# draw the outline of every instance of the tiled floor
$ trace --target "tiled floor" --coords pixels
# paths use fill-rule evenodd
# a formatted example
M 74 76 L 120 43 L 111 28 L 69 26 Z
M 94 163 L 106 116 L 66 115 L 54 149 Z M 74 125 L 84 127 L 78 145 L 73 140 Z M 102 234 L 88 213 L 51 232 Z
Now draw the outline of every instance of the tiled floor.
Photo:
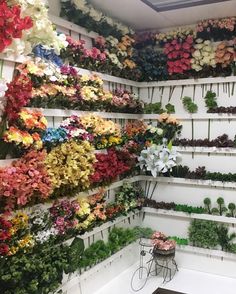
M 135 293 L 144 294 L 152 294 L 156 290 L 158 286 L 172 290 L 182 292 L 188 294 L 236 294 L 236 279 L 233 279 L 209 274 L 185 269 L 180 269 L 172 281 L 163 285 L 161 278 L 151 277 L 148 281 L 144 289 L 138 292 L 132 292 L 130 285 L 131 278 L 133 273 L 137 267 L 137 265 L 134 265 L 111 281 L 104 287 L 94 294 L 131 294 Z

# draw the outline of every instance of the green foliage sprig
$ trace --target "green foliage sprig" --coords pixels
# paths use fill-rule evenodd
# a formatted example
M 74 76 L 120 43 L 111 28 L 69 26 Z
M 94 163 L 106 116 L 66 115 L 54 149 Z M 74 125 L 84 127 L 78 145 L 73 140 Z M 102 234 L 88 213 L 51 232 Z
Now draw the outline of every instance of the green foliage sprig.
M 211 91 L 207 91 L 207 92 L 204 98 L 206 107 L 209 109 L 207 110 L 213 109 L 217 107 L 218 107 L 218 105 L 216 99 L 216 93 L 215 93 Z
M 190 97 L 186 96 L 182 98 L 182 102 L 185 109 L 190 113 L 195 113 L 198 111 L 198 107 L 197 104 L 194 103 Z

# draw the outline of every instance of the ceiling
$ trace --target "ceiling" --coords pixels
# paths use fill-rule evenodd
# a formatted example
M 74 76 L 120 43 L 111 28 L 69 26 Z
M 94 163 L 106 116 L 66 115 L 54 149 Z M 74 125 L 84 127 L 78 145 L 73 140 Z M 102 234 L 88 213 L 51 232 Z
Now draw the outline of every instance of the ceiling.
M 88 1 L 108 15 L 132 26 L 135 30 L 158 29 L 162 29 L 179 26 L 193 24 L 203 19 L 214 18 L 218 18 L 228 16 L 236 16 L 236 0 L 224 1 L 217 3 L 195 6 L 188 8 L 175 9 L 161 12 L 156 11 L 140 0 L 90 0 Z M 179 2 L 179 0 L 170 0 L 173 2 Z M 158 1 L 156 0 L 155 3 L 168 1 Z M 188 2 L 194 2 L 193 0 Z

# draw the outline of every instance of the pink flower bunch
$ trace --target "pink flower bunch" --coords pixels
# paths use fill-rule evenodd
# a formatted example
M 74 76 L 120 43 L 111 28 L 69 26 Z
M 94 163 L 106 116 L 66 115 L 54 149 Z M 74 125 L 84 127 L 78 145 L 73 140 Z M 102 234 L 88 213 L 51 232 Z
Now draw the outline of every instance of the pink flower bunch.
M 60 69 L 62 74 L 67 75 L 73 75 L 71 76 L 76 77 L 78 76 L 78 72 L 77 71 L 74 67 L 65 65 L 63 65 Z
M 85 41 L 83 40 L 76 40 L 69 36 L 67 36 L 66 39 L 67 43 L 68 41 L 68 46 L 74 49 L 75 50 L 81 49 L 80 50 L 84 49 Z
M 170 75 L 175 74 L 182 74 L 186 71 L 190 70 L 191 68 L 191 62 L 192 52 L 194 51 L 193 44 L 193 38 L 192 36 L 188 36 L 187 38 L 182 41 L 182 40 L 175 39 L 170 42 L 165 43 L 164 48 L 164 52 L 167 56 L 168 61 L 167 62 L 168 68 L 168 72 Z
M 104 62 L 106 60 L 107 56 L 105 52 L 101 52 L 101 50 L 95 47 L 90 48 L 92 49 L 84 49 L 83 52 L 83 58 L 91 58 L 92 60 L 96 60 Z
M 75 115 L 73 115 L 63 121 L 62 122 L 60 126 L 62 128 L 67 131 L 67 139 L 71 139 L 84 140 L 91 142 L 95 141 L 94 140 L 94 136 L 85 130 L 84 126 L 82 125 L 79 117 Z
M 208 32 L 210 32 L 212 28 L 216 28 L 223 29 L 233 32 L 235 29 L 236 21 L 236 17 L 228 17 L 230 18 L 214 19 L 210 19 L 201 21 L 198 23 L 196 28 L 197 32 L 203 32 L 206 28 Z
M 117 89 L 113 92 L 112 105 L 113 105 L 120 108 L 125 107 L 133 108 L 140 107 L 142 108 L 142 101 L 138 100 L 138 99 L 135 95 L 135 94 L 127 90 L 121 90 Z
M 26 154 L 20 159 L 16 161 L 9 167 L 5 167 L 0 169 L 0 201 L 2 206 L 5 210 L 9 210 L 20 207 L 24 206 L 28 203 L 31 202 L 31 203 L 37 200 L 44 200 L 48 198 L 52 190 L 51 185 L 50 178 L 48 175 L 44 165 L 44 161 L 46 157 L 46 152 L 44 151 L 39 152 L 35 151 L 31 151 Z
M 152 236 L 152 243 L 154 246 L 154 247 L 158 249 L 167 251 L 168 250 L 174 249 L 176 246 L 176 242 L 173 240 L 168 240 L 166 236 L 166 235 L 161 232 L 154 232 Z
M 96 47 L 101 48 L 99 49 L 104 49 L 106 46 L 106 40 L 103 36 L 99 36 L 95 39 L 95 43 Z
M 80 206 L 77 200 L 72 201 L 66 200 L 64 200 L 60 202 L 54 202 L 53 206 L 49 209 L 54 226 L 59 233 L 60 234 L 65 234 L 68 230 L 73 229 L 75 229 L 78 223 L 78 221 L 76 217 L 76 213 L 80 210 Z

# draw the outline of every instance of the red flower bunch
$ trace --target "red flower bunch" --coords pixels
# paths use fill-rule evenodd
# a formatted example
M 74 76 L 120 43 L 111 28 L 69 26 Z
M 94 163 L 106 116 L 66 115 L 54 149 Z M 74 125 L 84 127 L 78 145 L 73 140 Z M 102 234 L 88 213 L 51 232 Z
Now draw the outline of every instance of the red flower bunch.
M 94 183 L 103 183 L 107 184 L 113 180 L 119 175 L 129 170 L 131 168 L 123 162 L 123 161 L 119 159 L 117 152 L 115 149 L 111 148 L 112 149 L 109 149 L 107 154 L 98 153 L 96 156 L 97 161 L 94 166 L 95 172 L 90 178 L 91 182 Z
M 175 39 L 170 42 L 165 43 L 164 48 L 164 52 L 167 56 L 168 60 L 167 62 L 168 68 L 168 72 L 170 75 L 175 74 L 182 74 L 186 71 L 190 70 L 191 68 L 191 62 L 192 52 L 194 51 L 193 44 L 193 38 L 192 36 L 188 36 L 185 40 L 181 40 Z
M 6 100 L 7 102 L 5 110 L 8 120 L 11 121 L 17 119 L 19 115 L 17 114 L 19 113 L 21 108 L 27 105 L 32 96 L 32 83 L 29 77 L 26 76 L 22 74 L 20 74 L 13 79 L 13 81 L 7 84 L 8 88 L 8 89 L 5 94 Z
M 10 249 L 9 247 L 5 242 L 11 238 L 11 235 L 10 230 L 12 226 L 12 224 L 11 222 L 7 220 L 2 217 L 0 217 L 0 256 L 3 256 L 8 255 Z
M 7 46 L 11 45 L 13 39 L 16 38 L 21 38 L 22 36 L 22 31 L 28 29 L 30 29 L 33 25 L 32 19 L 28 16 L 27 16 L 23 18 L 20 17 L 21 12 L 21 8 L 19 5 L 15 5 L 11 7 L 7 5 L 7 1 L 5 0 L 0 0 L 0 41 L 1 39 L 0 46 L 0 52 L 3 52 L 4 50 Z
M 46 152 L 44 151 L 39 152 L 35 151 L 30 151 L 17 161 L 13 162 L 12 166 L 3 168 L 0 169 L 0 201 L 2 209 L 8 210 L 24 206 L 28 203 L 38 200 L 44 200 L 48 198 L 50 194 L 51 190 L 51 182 L 44 165 L 44 161 L 46 157 Z

